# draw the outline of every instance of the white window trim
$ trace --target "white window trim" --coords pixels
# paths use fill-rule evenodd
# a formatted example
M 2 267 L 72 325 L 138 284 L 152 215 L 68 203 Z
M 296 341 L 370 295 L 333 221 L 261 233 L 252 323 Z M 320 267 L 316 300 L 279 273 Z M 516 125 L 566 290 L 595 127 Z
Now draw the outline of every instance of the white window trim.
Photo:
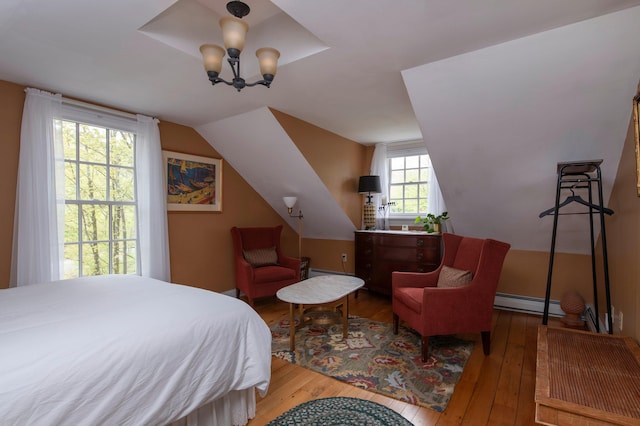
M 121 130 L 133 133 L 137 138 L 138 123 L 134 116 L 127 114 L 110 114 L 108 111 L 100 109 L 89 109 L 82 103 L 73 101 L 69 102 L 63 100 L 61 111 L 63 120 L 73 122 L 77 122 L 104 128 Z M 133 205 L 136 209 L 136 237 L 127 239 L 127 241 L 135 241 L 136 249 L 136 274 L 140 275 L 141 267 L 140 236 L 138 210 L 138 190 L 137 179 L 135 179 L 134 190 L 134 200 L 130 202 L 115 202 L 107 201 L 101 202 L 101 204 L 116 205 Z M 136 176 L 137 161 L 136 160 L 137 156 L 135 152 L 137 144 L 134 147 L 134 164 L 131 168 Z M 92 203 L 80 200 L 76 200 L 71 203 L 80 206 L 83 204 L 90 204 Z M 82 276 L 82 260 L 79 266 L 80 268 L 78 276 Z M 109 230 L 110 239 L 104 242 L 114 241 L 111 238 L 111 230 Z M 112 268 L 112 258 L 109 261 L 109 268 Z M 65 271 L 61 270 L 61 277 Z
M 428 155 L 426 147 L 422 140 L 418 140 L 414 141 L 399 142 L 387 144 L 387 162 L 391 158 L 403 157 L 417 155 Z M 396 214 L 389 213 L 387 217 L 389 224 L 397 225 L 408 224 L 413 224 L 417 215 L 409 213 L 394 213 Z

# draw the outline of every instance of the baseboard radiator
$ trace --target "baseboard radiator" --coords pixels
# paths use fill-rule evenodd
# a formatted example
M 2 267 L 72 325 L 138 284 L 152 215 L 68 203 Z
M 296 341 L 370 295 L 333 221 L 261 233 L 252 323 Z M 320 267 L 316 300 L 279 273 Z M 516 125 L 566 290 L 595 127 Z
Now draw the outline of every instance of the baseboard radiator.
M 354 276 L 354 274 L 347 273 L 338 271 L 333 271 L 318 269 L 310 268 L 309 273 L 309 278 L 322 275 L 345 275 Z

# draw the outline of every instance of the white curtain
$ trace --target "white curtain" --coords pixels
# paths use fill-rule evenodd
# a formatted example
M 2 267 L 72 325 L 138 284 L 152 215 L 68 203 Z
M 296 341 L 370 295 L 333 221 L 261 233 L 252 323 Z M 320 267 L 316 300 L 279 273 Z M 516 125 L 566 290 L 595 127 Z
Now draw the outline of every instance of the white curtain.
M 12 266 L 10 286 L 19 286 L 32 283 L 47 282 L 60 279 L 62 268 L 62 259 L 64 223 L 64 161 L 61 128 L 54 126 L 54 120 L 61 117 L 61 96 L 28 87 L 23 111 L 21 132 L 18 177 L 14 223 Z
M 382 203 L 382 199 L 389 200 L 389 195 L 388 190 L 389 184 L 388 177 L 389 175 L 388 170 L 387 147 L 384 143 L 377 143 L 375 148 L 371 163 L 370 171 L 370 175 L 376 175 L 380 177 L 381 193 L 374 196 L 373 201 L 377 212 L 379 212 L 376 219 L 376 229 L 386 229 L 385 214 L 388 214 L 388 206 L 386 206 L 384 211 L 380 209 Z
M 429 190 L 427 202 L 427 213 L 431 213 L 437 216 L 446 211 L 446 207 L 440 188 L 433 165 L 431 163 L 429 182 Z M 442 222 L 443 230 L 448 230 L 449 232 L 453 232 L 453 228 L 449 220 Z
M 62 96 L 28 88 L 23 113 L 15 212 L 11 278 L 10 285 L 15 286 L 61 279 L 63 268 L 64 218 L 64 158 L 61 128 L 54 125 L 54 119 L 63 118 Z M 136 168 L 140 270 L 141 275 L 166 281 L 170 280 L 169 254 L 165 182 L 162 154 L 157 120 L 139 115 L 136 126 Z
M 427 202 L 427 213 L 431 213 L 437 216 L 447 210 L 445 204 L 436 175 L 433 165 L 431 164 L 430 170 L 429 183 L 429 190 Z
M 166 202 L 166 195 L 164 162 L 161 149 L 160 136 L 158 125 L 158 120 L 137 114 L 136 161 L 136 169 L 139 231 L 140 259 L 141 275 L 170 282 L 170 265 Z

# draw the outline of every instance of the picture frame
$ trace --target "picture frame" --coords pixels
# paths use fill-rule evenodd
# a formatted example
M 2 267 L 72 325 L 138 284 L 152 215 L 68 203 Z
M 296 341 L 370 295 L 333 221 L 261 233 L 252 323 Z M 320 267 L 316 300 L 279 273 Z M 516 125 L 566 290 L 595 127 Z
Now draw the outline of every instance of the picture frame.
M 165 184 L 167 199 L 167 211 L 218 212 L 222 212 L 222 159 L 217 159 L 163 150 L 163 155 L 165 167 Z
M 633 116 L 634 128 L 635 146 L 636 168 L 636 192 L 638 197 L 640 197 L 640 121 L 639 109 L 640 99 L 640 92 L 633 98 Z

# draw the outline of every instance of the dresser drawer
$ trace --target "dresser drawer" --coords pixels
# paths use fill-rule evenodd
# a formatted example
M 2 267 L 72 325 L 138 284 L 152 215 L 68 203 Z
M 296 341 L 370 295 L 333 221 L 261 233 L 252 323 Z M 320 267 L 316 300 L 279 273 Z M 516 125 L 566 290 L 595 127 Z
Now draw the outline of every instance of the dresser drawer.
M 437 268 L 441 259 L 441 238 L 439 234 L 421 234 L 402 232 L 388 232 L 356 231 L 355 236 L 355 274 L 366 282 L 364 286 L 370 290 L 387 295 L 391 295 L 391 275 L 393 271 L 420 272 L 428 272 Z

